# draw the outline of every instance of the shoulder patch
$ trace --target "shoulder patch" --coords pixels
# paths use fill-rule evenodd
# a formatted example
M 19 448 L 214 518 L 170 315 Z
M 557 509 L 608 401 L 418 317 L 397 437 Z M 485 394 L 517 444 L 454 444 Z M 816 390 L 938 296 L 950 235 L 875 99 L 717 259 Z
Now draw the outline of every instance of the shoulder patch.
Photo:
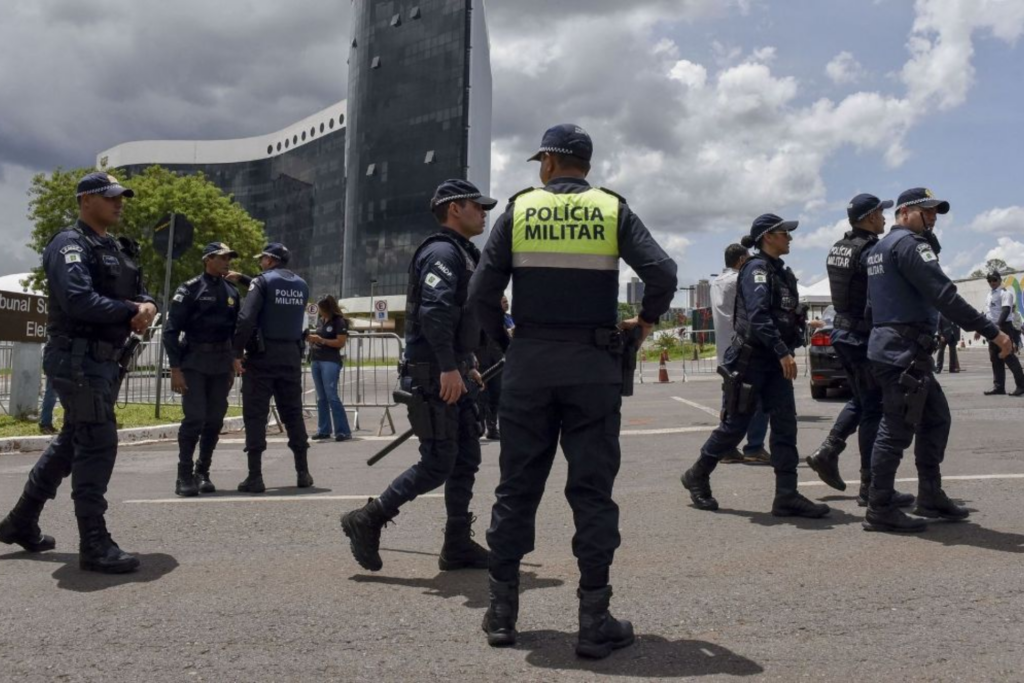
M 181 303 L 184 301 L 185 295 L 179 292 L 175 294 L 171 299 L 175 302 Z
M 628 204 L 628 201 L 621 195 L 605 187 L 599 187 L 600 190 L 613 196 L 620 200 L 623 204 L 624 203 Z
M 194 284 L 200 280 L 201 276 L 196 276 L 185 283 L 186 285 L 190 285 Z
M 918 244 L 916 248 L 919 255 L 923 261 L 928 262 L 937 261 L 937 256 L 930 245 L 926 243 Z
M 441 278 L 434 273 L 429 273 L 425 279 L 425 285 L 431 288 L 435 288 L 437 284 L 441 282 Z
M 536 190 L 536 188 L 532 187 L 528 187 L 512 195 L 509 200 L 509 203 L 513 202 L 516 199 L 521 196 Z
M 78 263 L 82 262 L 81 253 L 73 251 L 67 253 L 64 255 L 66 264 L 71 264 Z
M 753 279 L 754 283 L 759 284 L 766 284 L 768 280 L 768 274 L 766 270 L 762 268 L 759 268 L 753 271 Z
M 71 243 L 66 245 L 60 249 L 60 254 L 65 255 L 70 252 L 83 252 L 84 250 L 82 246 L 76 243 Z

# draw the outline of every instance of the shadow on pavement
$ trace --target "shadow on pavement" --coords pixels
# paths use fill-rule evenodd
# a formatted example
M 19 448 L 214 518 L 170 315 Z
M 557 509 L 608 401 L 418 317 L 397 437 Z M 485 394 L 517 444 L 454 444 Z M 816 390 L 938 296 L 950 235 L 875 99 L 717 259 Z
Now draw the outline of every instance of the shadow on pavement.
M 178 561 L 173 557 L 164 553 L 134 554 L 141 562 L 140 570 L 132 573 L 116 575 L 109 575 L 79 570 L 79 555 L 75 553 L 48 552 L 40 553 L 20 552 L 1 556 L 0 561 L 21 560 L 62 565 L 55 570 L 52 575 L 58 582 L 58 588 L 79 592 L 94 592 L 130 583 L 147 583 L 158 580 L 178 567 Z
M 813 530 L 825 530 L 832 529 L 838 526 L 862 522 L 863 518 L 832 507 L 828 516 L 817 519 L 812 519 L 797 517 L 775 517 L 769 512 L 755 512 L 751 511 L 726 509 L 722 508 L 716 514 L 736 516 L 746 518 L 752 523 L 765 527 L 782 526 L 791 526 L 802 529 Z
M 987 550 L 991 550 L 1010 553 L 1024 553 L 1024 535 L 1012 533 L 1003 532 L 985 528 L 973 522 L 960 522 L 930 521 L 928 528 L 925 532 L 911 535 L 915 538 L 941 543 L 946 546 L 969 546 Z
M 441 572 L 431 579 L 393 577 L 374 575 L 355 575 L 350 579 L 359 583 L 368 583 L 424 589 L 424 594 L 445 598 L 465 597 L 464 606 L 477 609 L 486 609 L 489 604 L 488 577 L 487 570 L 464 570 L 451 572 Z M 561 579 L 539 578 L 532 572 L 522 572 L 520 576 L 520 588 L 522 593 L 531 590 L 557 587 L 564 584 Z
M 535 667 L 560 670 L 583 670 L 602 675 L 628 676 L 640 679 L 653 678 L 677 678 L 710 675 L 750 676 L 763 673 L 764 669 L 757 663 L 715 644 L 703 641 L 689 640 L 670 641 L 658 635 L 640 635 L 633 646 L 614 652 L 606 659 L 597 661 L 579 658 L 575 654 L 576 634 L 547 630 L 519 633 L 516 649 L 530 651 L 525 660 Z

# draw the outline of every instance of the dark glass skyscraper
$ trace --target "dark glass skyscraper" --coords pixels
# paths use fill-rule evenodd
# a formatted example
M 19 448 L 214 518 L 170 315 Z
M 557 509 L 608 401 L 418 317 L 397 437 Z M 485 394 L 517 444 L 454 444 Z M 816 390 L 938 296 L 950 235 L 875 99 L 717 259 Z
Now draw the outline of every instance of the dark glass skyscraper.
M 97 155 L 97 168 L 117 169 L 129 176 L 155 163 L 180 173 L 202 172 L 265 225 L 269 240 L 286 243 L 294 256 L 290 266 L 308 280 L 313 296 L 325 293 L 355 297 L 405 294 L 407 264 L 417 244 L 436 227 L 427 205 L 437 184 L 448 177 L 468 178 L 488 192 L 490 160 L 491 74 L 483 0 L 353 0 L 353 31 L 350 54 L 349 98 L 270 135 L 226 141 L 150 141 L 125 143 Z

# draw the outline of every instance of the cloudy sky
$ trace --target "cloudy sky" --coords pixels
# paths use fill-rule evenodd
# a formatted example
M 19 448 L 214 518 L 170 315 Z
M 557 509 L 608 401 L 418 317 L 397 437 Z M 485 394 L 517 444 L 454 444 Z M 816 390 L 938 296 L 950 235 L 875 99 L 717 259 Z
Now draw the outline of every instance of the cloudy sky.
M 723 246 L 744 234 L 755 215 L 769 211 L 802 221 L 789 261 L 807 285 L 824 276 L 824 250 L 842 233 L 848 199 L 861 191 L 892 199 L 907 187 L 926 186 L 952 203 L 953 212 L 940 220 L 944 266 L 959 277 L 995 256 L 1024 269 L 1024 0 L 489 0 L 487 6 L 494 76 L 493 193 L 502 198 L 536 182 L 536 166 L 525 163 L 547 125 L 571 120 L 587 128 L 595 140 L 597 163 L 591 180 L 620 192 L 678 261 L 684 284 L 720 270 Z M 271 133 L 345 97 L 350 4 L 344 0 L 128 2 L 124 0 L 8 0 L 0 34 L 0 203 L 0 274 L 25 270 L 36 262 L 27 248 L 26 191 L 33 172 L 92 164 L 97 151 L 132 139 L 211 139 Z

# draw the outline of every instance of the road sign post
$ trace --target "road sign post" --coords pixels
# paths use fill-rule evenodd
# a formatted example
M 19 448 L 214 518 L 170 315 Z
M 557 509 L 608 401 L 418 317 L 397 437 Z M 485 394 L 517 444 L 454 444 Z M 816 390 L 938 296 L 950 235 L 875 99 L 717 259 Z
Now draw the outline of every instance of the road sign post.
M 374 316 L 373 320 L 376 321 L 381 322 L 382 326 L 384 321 L 388 320 L 388 304 L 386 299 L 382 299 L 374 302 Z

